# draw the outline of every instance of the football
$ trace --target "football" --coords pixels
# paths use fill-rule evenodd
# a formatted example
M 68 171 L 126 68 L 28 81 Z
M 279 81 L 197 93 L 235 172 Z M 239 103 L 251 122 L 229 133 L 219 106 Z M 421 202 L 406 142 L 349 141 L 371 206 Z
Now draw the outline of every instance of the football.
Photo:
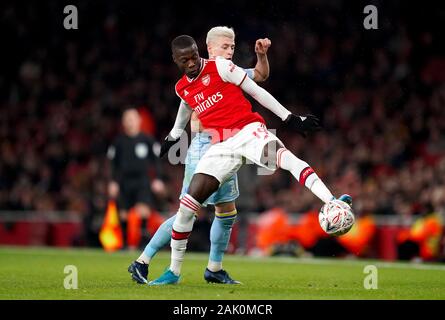
M 352 227 L 355 221 L 355 218 L 351 208 L 348 204 L 343 201 L 335 199 L 328 203 L 323 205 L 319 213 L 319 222 L 321 227 L 326 233 L 331 235 L 338 236 L 342 235 L 348 232 Z

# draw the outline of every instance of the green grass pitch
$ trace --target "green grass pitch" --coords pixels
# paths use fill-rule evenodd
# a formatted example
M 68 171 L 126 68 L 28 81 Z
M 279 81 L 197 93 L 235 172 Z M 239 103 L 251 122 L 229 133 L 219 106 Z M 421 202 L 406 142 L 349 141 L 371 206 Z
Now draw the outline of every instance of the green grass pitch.
M 27 299 L 76 300 L 80 299 L 119 300 L 176 300 L 180 299 L 195 300 L 249 300 L 352 299 L 445 299 L 445 264 L 435 264 L 388 263 L 380 261 L 325 259 L 304 259 L 287 257 L 256 258 L 226 255 L 223 267 L 236 279 L 242 281 L 244 285 L 232 286 L 228 285 L 208 284 L 203 279 L 203 272 L 207 262 L 207 254 L 187 252 L 181 279 L 178 285 L 151 287 L 132 282 L 126 267 L 140 254 L 137 252 L 126 252 L 106 253 L 98 249 L 68 249 L 0 247 L 0 299 L 5 300 L 12 299 L 16 300 Z M 169 251 L 162 251 L 151 262 L 149 278 L 153 279 L 160 275 L 169 262 Z M 72 273 L 63 273 L 66 265 L 75 265 L 78 273 L 78 289 L 64 289 L 64 279 Z M 364 272 L 365 265 L 377 266 L 377 289 L 364 289 L 364 280 L 369 274 Z

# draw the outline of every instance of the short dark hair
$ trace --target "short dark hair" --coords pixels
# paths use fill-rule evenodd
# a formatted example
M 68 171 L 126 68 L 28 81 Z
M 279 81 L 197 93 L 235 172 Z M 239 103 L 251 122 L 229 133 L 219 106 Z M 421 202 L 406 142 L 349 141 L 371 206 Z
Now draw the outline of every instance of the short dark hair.
M 195 41 L 191 36 L 185 35 L 181 35 L 177 37 L 171 42 L 171 47 L 172 51 L 179 49 L 183 49 L 188 48 L 194 45 L 196 45 L 197 46 Z

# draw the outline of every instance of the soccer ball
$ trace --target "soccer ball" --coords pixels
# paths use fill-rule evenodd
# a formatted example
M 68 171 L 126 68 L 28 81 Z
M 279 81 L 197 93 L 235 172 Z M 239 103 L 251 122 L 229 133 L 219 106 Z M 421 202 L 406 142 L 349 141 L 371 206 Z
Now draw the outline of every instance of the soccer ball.
M 319 222 L 321 227 L 326 233 L 331 235 L 338 236 L 342 235 L 348 232 L 352 227 L 355 221 L 354 215 L 351 208 L 348 204 L 343 201 L 337 199 L 333 199 L 328 203 L 323 205 L 319 213 Z

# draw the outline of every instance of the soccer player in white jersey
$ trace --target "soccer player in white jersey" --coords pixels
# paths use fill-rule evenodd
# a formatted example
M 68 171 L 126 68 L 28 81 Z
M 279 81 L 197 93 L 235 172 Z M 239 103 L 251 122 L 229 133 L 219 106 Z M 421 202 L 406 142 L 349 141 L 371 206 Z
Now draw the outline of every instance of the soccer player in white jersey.
M 222 267 L 223 255 L 227 249 L 232 227 L 236 219 L 237 213 L 235 201 L 239 194 L 237 175 L 235 173 L 225 182 L 202 205 L 215 205 L 215 215 L 210 232 L 210 254 L 208 264 L 204 274 L 204 279 L 208 282 L 227 284 L 239 284 L 240 282 L 232 279 Z M 148 267 L 151 260 L 158 251 L 170 242 L 172 226 L 177 215 L 175 215 L 165 221 L 157 230 L 138 259 L 131 264 L 128 269 L 135 281 L 140 284 L 147 283 L 148 273 Z M 180 199 L 186 194 L 197 164 L 200 158 L 210 148 L 210 135 L 203 131 L 202 125 L 195 113 L 192 113 L 190 123 L 192 132 L 196 134 L 191 143 L 187 153 L 182 191 Z M 209 57 L 213 59 L 220 56 L 229 60 L 233 58 L 235 47 L 235 34 L 233 29 L 223 26 L 217 26 L 208 31 L 206 41 Z M 265 81 L 269 75 L 269 65 L 267 57 L 267 51 L 271 44 L 269 39 L 265 38 L 256 40 L 255 49 L 257 57 L 257 62 L 254 68 L 244 70 L 251 79 L 257 82 Z
M 323 202 L 328 203 L 335 198 L 330 191 L 309 165 L 285 148 L 284 144 L 271 132 L 266 128 L 264 119 L 258 113 L 252 112 L 252 106 L 244 96 L 243 91 L 247 93 L 263 106 L 277 115 L 286 125 L 304 136 L 320 129 L 318 118 L 312 115 L 296 116 L 283 106 L 271 95 L 248 77 L 245 71 L 229 60 L 219 57 L 213 60 L 201 59 L 194 38 L 183 34 L 172 41 L 173 60 L 184 75 L 176 84 L 175 90 L 181 101 L 174 126 L 161 148 L 160 156 L 164 156 L 178 140 L 190 118 L 192 111 L 196 112 L 205 129 L 212 134 L 212 145 L 198 163 L 187 193 L 182 197 L 177 215 L 172 228 L 171 251 L 171 265 L 158 279 L 151 281 L 148 285 L 161 285 L 178 283 L 189 236 L 193 228 L 194 219 L 202 204 L 223 183 L 237 171 L 247 159 L 264 168 L 273 171 L 279 168 L 289 171 L 301 185 L 305 186 Z M 343 195 L 341 199 L 349 204 L 353 200 L 347 195 Z

